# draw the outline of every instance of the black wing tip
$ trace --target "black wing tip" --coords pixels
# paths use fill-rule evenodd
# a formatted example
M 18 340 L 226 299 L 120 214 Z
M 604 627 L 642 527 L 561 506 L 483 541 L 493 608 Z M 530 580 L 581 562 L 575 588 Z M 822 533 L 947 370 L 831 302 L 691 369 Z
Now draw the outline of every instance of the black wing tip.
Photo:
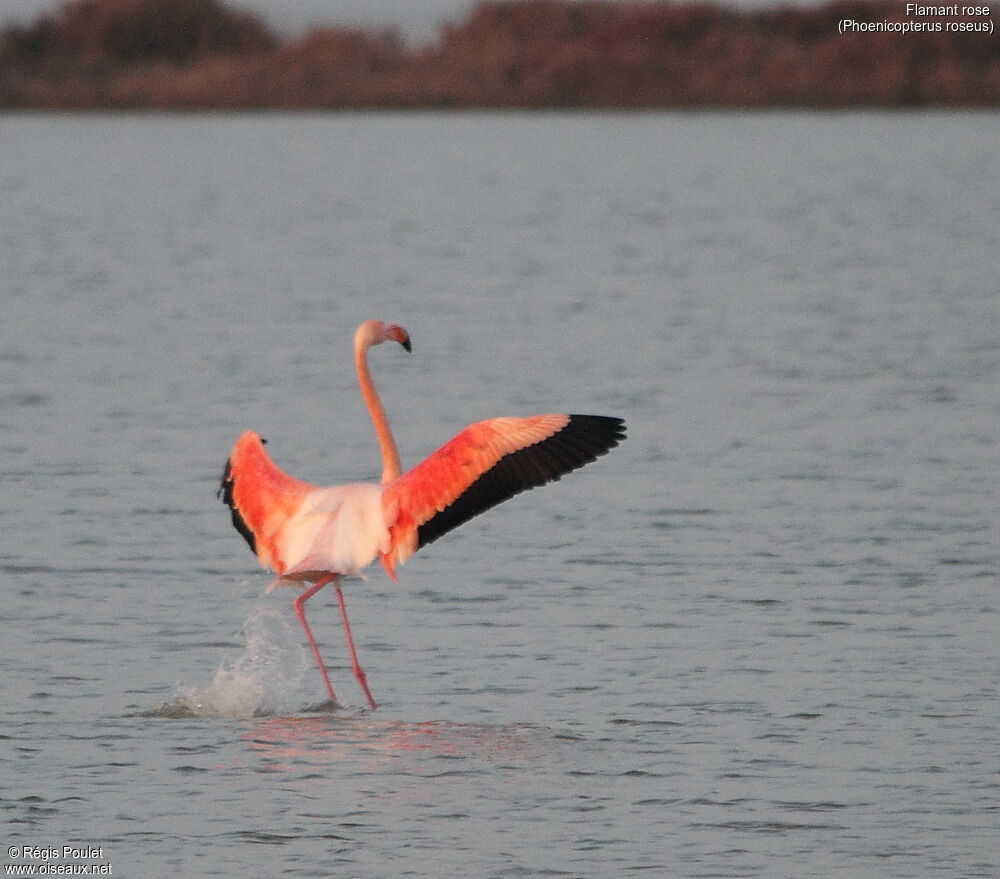
M 577 414 L 570 414 L 568 423 L 560 433 L 571 429 L 591 436 L 596 440 L 603 439 L 609 443 L 607 449 L 613 448 L 626 439 L 627 428 L 624 419 L 612 416 Z
M 231 462 L 227 460 L 216 494 L 216 497 L 231 507 L 233 506 L 232 497 Z
M 626 425 L 622 418 L 598 415 L 570 414 L 568 423 L 544 442 L 563 445 L 573 454 L 577 455 L 577 461 L 569 470 L 574 470 L 606 454 L 626 439 Z
M 230 508 L 233 526 L 245 539 L 252 551 L 256 553 L 256 541 L 253 533 L 240 513 L 233 495 L 235 481 L 233 477 L 231 461 L 227 460 L 223 475 L 216 496 Z
M 417 528 L 419 549 L 473 517 L 523 491 L 557 481 L 564 475 L 595 461 L 625 439 L 625 424 L 623 419 L 609 416 L 571 414 L 563 427 L 541 441 L 505 456 L 477 480 L 451 505 Z

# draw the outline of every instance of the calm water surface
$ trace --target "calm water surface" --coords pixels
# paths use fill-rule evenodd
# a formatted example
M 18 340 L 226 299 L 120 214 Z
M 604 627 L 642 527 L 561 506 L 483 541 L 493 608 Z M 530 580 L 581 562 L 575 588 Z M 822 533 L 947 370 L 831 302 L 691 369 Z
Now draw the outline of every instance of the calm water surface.
M 1000 571 L 998 498 L 1000 161 L 996 115 L 778 115 L 521 116 L 9 117 L 0 118 L 0 369 L 2 712 L 0 754 L 4 865 L 89 864 L 117 875 L 867 877 L 1000 875 Z M 380 465 L 349 362 L 353 326 L 373 315 L 406 325 L 415 351 L 376 349 L 372 368 L 409 464 L 476 418 L 554 410 L 618 414 L 629 421 L 629 441 L 606 458 L 556 485 L 519 497 L 417 554 L 394 587 L 377 569 L 347 590 L 358 647 L 380 708 L 368 713 L 346 665 L 334 604 L 316 597 L 311 617 L 345 707 L 329 711 L 289 606 L 290 590 L 273 593 L 213 492 L 230 443 L 242 428 L 257 428 L 285 469 L 319 484 L 374 478 Z M 102 850 L 62 856 L 63 845 Z M 47 863 L 31 847 L 59 850 Z

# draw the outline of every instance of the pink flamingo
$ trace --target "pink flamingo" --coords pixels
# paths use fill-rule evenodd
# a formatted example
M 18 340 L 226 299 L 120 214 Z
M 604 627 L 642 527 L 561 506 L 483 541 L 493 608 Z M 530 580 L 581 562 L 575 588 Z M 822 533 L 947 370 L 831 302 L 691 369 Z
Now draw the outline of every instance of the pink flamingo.
M 480 513 L 522 491 L 550 482 L 606 453 L 625 438 L 624 421 L 614 417 L 559 414 L 496 418 L 471 424 L 419 464 L 402 475 L 397 448 L 367 366 L 368 348 L 391 339 L 411 351 L 410 337 L 403 327 L 371 319 L 359 325 L 354 338 L 354 358 L 360 389 L 375 428 L 383 462 L 382 481 L 320 488 L 287 475 L 271 461 L 257 433 L 247 430 L 235 442 L 224 470 L 219 495 L 232 510 L 232 521 L 263 565 L 278 574 L 267 591 L 284 584 L 307 586 L 291 603 L 304 631 L 332 704 L 338 704 L 329 677 L 304 612 L 304 603 L 329 583 L 334 586 L 352 669 L 371 709 L 376 707 L 354 647 L 340 583 L 342 576 L 357 575 L 378 556 L 389 578 L 398 583 L 395 567 L 422 547 Z

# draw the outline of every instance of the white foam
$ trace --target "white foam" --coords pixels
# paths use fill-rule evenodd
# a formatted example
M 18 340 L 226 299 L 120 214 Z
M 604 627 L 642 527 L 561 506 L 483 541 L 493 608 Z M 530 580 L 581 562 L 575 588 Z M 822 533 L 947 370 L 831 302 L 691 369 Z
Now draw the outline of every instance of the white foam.
M 179 689 L 175 697 L 155 713 L 161 715 L 199 717 L 235 717 L 240 718 L 285 713 L 295 710 L 295 696 L 308 666 L 307 655 L 298 632 L 277 610 L 260 607 L 253 611 L 242 628 L 241 635 L 244 645 L 242 652 L 222 661 L 210 684 L 204 687 L 186 687 Z

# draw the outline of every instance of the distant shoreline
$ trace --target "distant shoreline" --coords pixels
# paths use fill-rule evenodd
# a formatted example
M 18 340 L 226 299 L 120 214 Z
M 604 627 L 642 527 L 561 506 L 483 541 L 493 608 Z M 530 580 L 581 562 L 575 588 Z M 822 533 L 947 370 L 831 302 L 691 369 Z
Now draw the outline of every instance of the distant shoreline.
M 1000 108 L 1000 35 L 994 33 L 1000 7 L 958 4 L 955 13 L 911 20 L 905 3 L 882 0 L 838 0 L 821 7 L 745 10 L 707 3 L 499 0 L 479 4 L 462 20 L 441 26 L 437 40 L 410 48 L 395 31 L 321 26 L 297 37 L 280 37 L 256 15 L 215 0 L 74 0 L 26 25 L 7 25 L 0 33 L 0 110 L 198 110 L 586 110 L 619 111 L 733 109 Z

